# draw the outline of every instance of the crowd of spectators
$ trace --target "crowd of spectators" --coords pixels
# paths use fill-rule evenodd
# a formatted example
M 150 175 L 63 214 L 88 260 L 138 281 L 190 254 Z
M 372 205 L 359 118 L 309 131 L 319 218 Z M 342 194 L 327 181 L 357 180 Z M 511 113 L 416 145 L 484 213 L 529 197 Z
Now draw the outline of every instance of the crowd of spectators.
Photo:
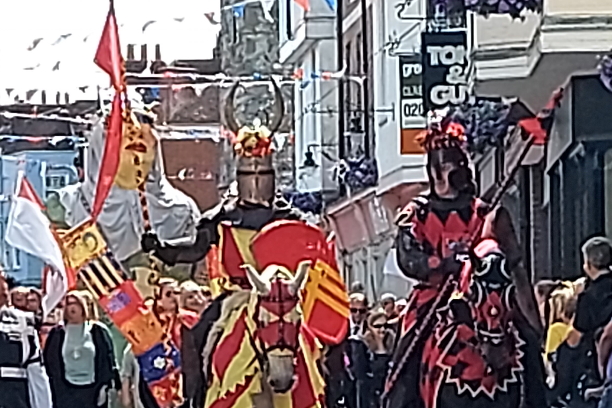
M 376 302 L 370 302 L 362 285 L 357 281 L 351 288 L 349 295 L 350 316 L 348 333 L 344 342 L 328 350 L 325 358 L 324 369 L 326 376 L 327 390 L 326 395 L 328 407 L 371 408 L 378 407 L 392 355 L 398 339 L 402 313 L 407 304 L 406 298 L 398 298 L 390 293 L 383 293 Z
M 535 285 L 535 294 L 545 332 L 542 342 L 542 356 L 546 369 L 547 399 L 551 408 L 612 408 L 612 244 L 607 239 L 599 237 L 587 241 L 582 248 L 584 276 L 572 281 L 542 280 Z M 108 329 L 99 319 L 97 304 L 87 291 L 71 291 L 59 306 L 42 319 L 42 293 L 36 288 L 15 287 L 10 290 L 10 307 L 33 315 L 41 346 L 47 385 L 34 389 L 31 398 L 33 408 L 69 408 L 77 405 L 82 408 L 109 408 L 112 400 L 123 408 L 154 408 L 150 393 L 143 383 L 137 361 L 129 346 L 122 352 L 123 360 L 116 364 L 114 344 Z M 339 345 L 327 348 L 322 367 L 326 380 L 327 406 L 331 408 L 378 408 L 394 348 L 399 337 L 407 300 L 386 292 L 373 302 L 369 300 L 362 285 L 354 283 L 349 294 L 350 314 L 347 338 Z M 161 280 L 154 297 L 147 301 L 147 306 L 153 309 L 183 355 L 183 390 L 186 408 L 203 406 L 205 388 L 199 338 L 197 325 L 212 299 L 210 290 L 191 281 L 180 283 L 166 277 Z
M 118 364 L 116 357 L 116 345 L 107 326 L 100 320 L 98 306 L 89 292 L 76 290 L 69 292 L 61 303 L 43 319 L 41 292 L 36 288 L 14 287 L 10 291 L 8 307 L 33 314 L 40 345 L 44 370 L 44 380 L 37 382 L 35 387 L 30 386 L 30 403 L 32 408 L 143 408 L 156 408 L 153 398 L 142 380 L 139 366 L 130 346 L 126 347 Z M 200 320 L 200 316 L 211 302 L 211 290 L 192 281 L 183 282 L 180 286 L 173 278 L 163 278 L 153 299 L 147 299 L 145 306 L 153 309 L 183 355 L 183 397 L 185 402 L 182 408 L 203 407 L 203 380 L 200 345 L 195 344 L 195 337 L 191 332 Z
M 548 399 L 550 407 L 587 407 L 612 408 L 612 367 L 610 359 L 612 344 L 612 243 L 601 236 L 589 240 L 582 247 L 584 277 L 571 281 L 558 281 L 544 280 L 537 283 L 535 287 L 535 293 L 543 323 L 547 329 L 543 345 L 543 357 L 546 368 L 548 391 Z

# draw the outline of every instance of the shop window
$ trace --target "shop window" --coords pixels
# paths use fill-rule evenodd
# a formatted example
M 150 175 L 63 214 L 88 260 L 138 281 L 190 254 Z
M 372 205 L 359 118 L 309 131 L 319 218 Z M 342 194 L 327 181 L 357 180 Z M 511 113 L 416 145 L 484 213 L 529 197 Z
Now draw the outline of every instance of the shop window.
M 13 270 L 19 270 L 21 267 L 21 253 L 19 249 L 13 248 L 12 249 L 12 256 L 13 266 Z
M 604 206 L 605 228 L 605 232 L 607 236 L 612 236 L 612 149 L 608 149 L 604 155 Z

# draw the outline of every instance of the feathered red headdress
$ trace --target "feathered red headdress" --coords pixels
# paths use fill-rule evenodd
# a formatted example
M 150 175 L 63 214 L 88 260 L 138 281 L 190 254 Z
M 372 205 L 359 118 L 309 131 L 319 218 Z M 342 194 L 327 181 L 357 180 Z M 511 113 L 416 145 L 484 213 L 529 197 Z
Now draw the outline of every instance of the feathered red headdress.
M 418 140 L 417 140 L 420 144 L 427 152 L 431 151 L 440 150 L 456 147 L 465 150 L 467 147 L 467 138 L 465 134 L 465 128 L 459 123 L 453 122 L 446 118 L 444 120 L 431 124 L 428 130 L 419 135 Z

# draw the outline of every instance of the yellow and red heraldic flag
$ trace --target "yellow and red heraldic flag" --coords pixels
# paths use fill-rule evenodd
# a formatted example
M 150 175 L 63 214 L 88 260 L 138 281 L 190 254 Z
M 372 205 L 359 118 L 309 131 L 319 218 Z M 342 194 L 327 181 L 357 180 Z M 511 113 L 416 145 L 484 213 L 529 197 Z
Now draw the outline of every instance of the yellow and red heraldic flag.
M 124 62 L 121 52 L 118 28 L 113 1 L 110 0 L 110 6 L 94 60 L 97 65 L 108 74 L 115 93 L 106 129 L 106 138 L 90 220 L 72 229 L 62 236 L 71 267 L 78 272 L 79 277 L 129 342 L 138 360 L 142 375 L 158 404 L 162 408 L 178 406 L 181 402 L 180 359 L 179 351 L 165 332 L 160 321 L 144 304 L 144 299 L 132 280 L 126 280 L 126 275 L 108 247 L 95 222 L 114 183 L 119 166 L 124 123 L 123 100 L 126 91 Z

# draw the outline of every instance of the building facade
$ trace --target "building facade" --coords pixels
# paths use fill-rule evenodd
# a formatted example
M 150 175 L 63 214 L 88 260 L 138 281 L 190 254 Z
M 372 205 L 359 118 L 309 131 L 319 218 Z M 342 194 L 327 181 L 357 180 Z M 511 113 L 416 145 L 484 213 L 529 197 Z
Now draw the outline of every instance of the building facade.
M 295 111 L 296 122 L 295 137 L 296 187 L 304 191 L 322 191 L 325 202 L 325 224 L 336 233 L 344 277 L 348 282 L 361 281 L 372 298 L 384 291 L 393 291 L 399 296 L 405 295 L 410 284 L 398 275 L 393 248 L 393 219 L 397 211 L 425 188 L 424 154 L 410 140 L 425 128 L 424 116 L 417 117 L 402 131 L 398 97 L 400 74 L 398 53 L 414 54 L 418 46 L 419 22 L 414 35 L 400 38 L 401 32 L 412 28 L 416 23 L 396 19 L 394 6 L 379 0 L 343 0 L 342 45 L 338 41 L 337 13 L 324 0 L 312 0 L 308 13 L 294 4 L 289 12 L 281 5 L 279 13 L 281 63 L 288 64 L 303 71 L 305 77 L 322 72 L 344 72 L 344 80 L 315 80 L 307 84 L 296 84 Z M 375 163 L 377 176 L 374 184 L 340 186 L 337 170 L 344 162 L 364 164 L 364 176 L 371 177 L 367 167 Z M 423 1 L 417 1 L 415 13 L 424 12 Z M 300 165 L 308 155 L 314 159 L 310 166 Z M 343 158 L 339 146 L 340 139 L 344 141 Z M 389 46 L 390 41 L 401 45 Z
M 311 11 L 305 12 L 293 3 L 289 11 L 279 6 L 280 62 L 310 72 L 345 70 L 345 81 L 314 81 L 306 86 L 297 84 L 295 102 L 296 186 L 307 191 L 321 190 L 327 198 L 325 210 L 327 225 L 337 233 L 345 279 L 362 281 L 372 296 L 391 289 L 401 296 L 410 284 L 400 279 L 393 258 L 394 218 L 398 210 L 426 188 L 425 156 L 414 138 L 426 127 L 423 104 L 423 62 L 421 36 L 426 27 L 426 16 L 433 14 L 426 0 L 388 2 L 379 0 L 347 0 L 343 2 L 342 49 L 338 43 L 336 13 L 323 1 L 311 0 Z M 545 113 L 554 108 L 554 93 L 573 72 L 595 68 L 598 62 L 596 57 L 611 47 L 612 31 L 604 24 L 612 15 L 612 6 L 593 0 L 577 3 L 566 0 L 548 0 L 540 12 L 524 11 L 520 20 L 505 14 L 484 16 L 469 11 L 462 23 L 471 67 L 470 88 L 476 97 L 514 98 L 522 107 L 513 115 L 508 134 L 499 146 L 474 157 L 477 178 L 482 192 L 491 195 L 505 178 L 513 176 L 501 203 L 510 210 L 523 247 L 526 263 L 535 278 L 554 275 L 560 267 L 550 261 L 561 247 L 554 241 L 560 234 L 552 234 L 549 219 L 556 219 L 549 208 L 546 186 L 550 185 L 544 140 L 551 124 Z M 376 186 L 345 192 L 333 177 L 335 167 L 356 147 L 364 148 L 365 133 L 370 135 L 368 143 L 378 171 Z M 515 172 L 512 168 L 528 137 L 537 137 L 538 141 Z M 316 165 L 299 167 L 308 152 Z M 344 107 L 339 109 L 338 92 L 342 84 Z M 345 157 L 339 157 L 339 140 L 345 143 Z
M 18 171 L 24 171 L 25 176 L 32 185 L 41 199 L 46 198 L 56 190 L 71 184 L 78 182 L 78 173 L 74 163 L 78 153 L 76 149 L 72 150 L 36 150 L 22 151 L 7 155 L 0 156 L 0 162 L 2 178 L 0 182 L 0 234 L 1 238 L 0 245 L 2 256 L 2 263 L 6 272 L 22 285 L 31 286 L 40 286 L 44 263 L 39 259 L 9 246 L 4 239 L 9 218 L 11 203 L 11 197 L 15 191 Z
M 612 92 L 604 87 L 597 73 L 572 75 L 564 87 L 563 96 L 556 111 L 549 136 L 547 155 L 544 162 L 543 171 L 545 177 L 543 204 L 550 221 L 544 237 L 547 241 L 549 250 L 540 256 L 545 257 L 551 266 L 551 277 L 570 279 L 578 277 L 582 274 L 582 258 L 580 247 L 589 238 L 596 235 L 612 235 L 612 123 L 608 120 L 596 120 L 609 116 L 608 109 L 612 100 Z
M 518 97 L 532 112 L 538 113 L 539 121 L 548 138 L 546 148 L 533 154 L 530 160 L 525 161 L 515 181 L 515 188 L 504 198 L 509 205 L 514 207 L 514 217 L 525 252 L 525 258 L 535 280 L 548 277 L 570 278 L 581 275 L 580 245 L 593 234 L 606 232 L 604 220 L 605 204 L 599 199 L 605 195 L 601 177 L 603 154 L 596 146 L 602 147 L 609 135 L 605 132 L 599 133 L 599 144 L 584 144 L 572 118 L 578 110 L 605 102 L 606 92 L 592 74 L 599 63 L 599 57 L 612 47 L 612 31 L 604 22 L 612 18 L 612 4 L 593 0 L 576 3 L 563 0 L 547 0 L 542 15 L 527 13 L 523 21 L 510 19 L 506 16 L 476 17 L 476 45 L 473 56 L 477 70 L 476 94 L 490 96 Z M 520 139 L 509 138 L 497 156 L 507 157 L 517 150 Z M 481 173 L 488 179 L 494 178 L 494 168 L 490 165 L 485 169 L 481 167 Z M 593 171 L 592 177 L 582 178 L 585 171 Z M 580 72 L 591 72 L 583 77 Z M 569 151 L 576 147 L 578 153 Z M 584 92 L 588 87 L 590 94 Z

